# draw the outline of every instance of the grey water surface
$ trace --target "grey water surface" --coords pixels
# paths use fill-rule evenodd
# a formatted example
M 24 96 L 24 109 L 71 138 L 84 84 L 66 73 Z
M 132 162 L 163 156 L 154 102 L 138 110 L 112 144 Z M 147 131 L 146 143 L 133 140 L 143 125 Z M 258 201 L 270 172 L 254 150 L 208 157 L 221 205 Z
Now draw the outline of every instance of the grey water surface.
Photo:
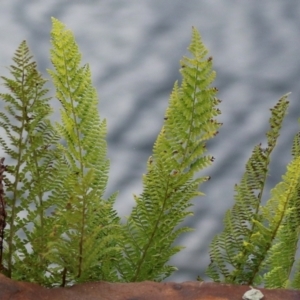
M 221 230 L 224 212 L 233 205 L 233 185 L 239 181 L 254 145 L 266 142 L 265 133 L 268 128 L 269 110 L 284 93 L 291 92 L 289 113 L 285 121 L 277 148 L 272 158 L 271 170 L 267 186 L 267 191 L 279 181 L 289 160 L 292 138 L 299 128 L 297 121 L 300 115 L 300 2 L 296 0 L 171 0 L 93 0 L 87 1 L 49 0 L 45 1 L 1 0 L 0 5 L 0 75 L 8 76 L 8 71 L 4 68 L 11 64 L 12 55 L 22 40 L 26 39 L 42 73 L 49 78 L 45 70 L 51 67 L 49 59 L 51 15 L 65 23 L 74 33 L 83 56 L 83 61 L 91 66 L 93 80 L 100 98 L 99 109 L 102 117 L 108 120 L 108 154 L 111 161 L 110 179 L 106 195 L 119 190 L 116 208 L 121 216 L 129 215 L 134 202 L 132 195 L 142 191 L 141 175 L 145 173 L 147 160 L 151 153 L 153 144 L 163 122 L 163 117 L 174 82 L 179 79 L 179 60 L 187 53 L 186 49 L 190 41 L 192 25 L 199 30 L 205 43 L 214 59 L 214 68 L 217 72 L 217 78 L 214 85 L 218 88 L 222 114 L 219 119 L 224 124 L 218 136 L 208 144 L 209 153 L 216 157 L 213 165 L 202 173 L 213 177 L 200 188 L 207 196 L 194 199 L 194 216 L 186 220 L 184 224 L 196 228 L 194 232 L 183 235 L 177 243 L 187 247 L 170 260 L 180 270 L 166 280 L 179 281 L 194 280 L 198 274 L 202 276 L 209 261 L 208 247 L 213 235 Z M 5 90 L 0 85 L 0 93 Z M 56 112 L 54 119 L 60 117 Z

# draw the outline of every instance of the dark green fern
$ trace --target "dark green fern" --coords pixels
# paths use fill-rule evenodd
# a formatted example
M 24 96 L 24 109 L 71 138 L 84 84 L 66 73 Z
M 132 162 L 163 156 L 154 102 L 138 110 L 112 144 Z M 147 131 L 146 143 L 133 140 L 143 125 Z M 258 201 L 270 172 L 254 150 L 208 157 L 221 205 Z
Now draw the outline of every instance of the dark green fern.
M 259 284 L 264 283 L 266 287 L 287 287 L 295 257 L 299 235 L 300 224 L 299 203 L 299 182 L 300 176 L 299 135 L 296 136 L 293 148 L 293 154 L 294 158 L 287 168 L 287 172 L 283 179 L 271 192 L 271 197 L 264 207 L 261 202 L 270 163 L 270 155 L 276 144 L 282 122 L 288 106 L 287 95 L 281 98 L 278 103 L 272 110 L 272 115 L 270 119 L 270 129 L 267 133 L 268 145 L 264 149 L 260 144 L 254 148 L 252 155 L 246 165 L 246 170 L 240 184 L 236 186 L 235 204 L 232 209 L 227 212 L 224 221 L 225 227 L 224 231 L 213 239 L 210 252 L 211 262 L 206 273 L 215 281 L 240 284 Z

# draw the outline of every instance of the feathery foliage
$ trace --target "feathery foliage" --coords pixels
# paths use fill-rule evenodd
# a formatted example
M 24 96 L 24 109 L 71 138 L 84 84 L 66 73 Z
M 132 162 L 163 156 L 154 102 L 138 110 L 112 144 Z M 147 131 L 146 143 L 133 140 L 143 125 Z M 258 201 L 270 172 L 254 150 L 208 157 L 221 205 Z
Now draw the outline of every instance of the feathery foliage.
M 101 121 L 99 116 L 97 107 L 98 103 L 96 91 L 92 85 L 89 65 L 80 66 L 81 56 L 77 45 L 71 32 L 60 22 L 53 18 L 53 28 L 51 34 L 52 39 L 51 60 L 55 70 L 49 70 L 56 90 L 56 96 L 63 106 L 61 112 L 62 124 L 56 124 L 57 131 L 63 140 L 63 144 L 57 144 L 65 159 L 67 170 L 62 181 L 63 193 L 50 199 L 56 204 L 54 221 L 55 225 L 51 234 L 49 252 L 48 254 L 55 266 L 55 271 L 64 273 L 64 281 L 83 281 L 100 279 L 113 281 L 117 279 L 115 272 L 108 272 L 104 275 L 102 270 L 115 270 L 110 265 L 117 252 L 116 240 L 118 236 L 119 220 L 113 208 L 113 204 L 116 195 L 112 195 L 108 200 L 104 200 L 103 196 L 107 183 L 109 167 L 109 162 L 106 157 L 106 120 Z
M 235 186 L 235 203 L 232 209 L 226 213 L 224 221 L 224 231 L 213 239 L 210 252 L 211 262 L 206 273 L 215 281 L 222 281 L 229 283 L 257 285 L 264 283 L 265 287 L 274 288 L 289 287 L 288 283 L 294 262 L 299 237 L 300 221 L 299 182 L 300 176 L 299 133 L 295 138 L 292 150 L 293 160 L 287 167 L 287 171 L 280 182 L 271 191 L 271 197 L 264 207 L 261 201 L 267 177 L 271 154 L 276 144 L 281 126 L 288 106 L 287 95 L 284 95 L 272 110 L 270 121 L 270 129 L 267 133 L 267 148 L 257 145 L 254 149 L 252 155 L 246 165 L 246 170 L 239 185 Z
M 2 78 L 11 93 L 1 95 L 2 99 L 9 104 L 6 108 L 13 120 L 1 111 L 1 125 L 10 141 L 10 147 L 2 136 L 0 142 L 5 152 L 16 161 L 16 166 L 8 166 L 7 169 L 12 178 L 5 178 L 8 193 L 6 208 L 8 228 L 6 230 L 3 265 L 8 276 L 17 279 L 34 281 L 46 285 L 65 285 L 71 282 L 101 279 L 113 281 L 117 279 L 116 268 L 111 267 L 111 262 L 116 259 L 119 219 L 112 207 L 115 194 L 106 201 L 102 197 L 107 183 L 109 162 L 106 157 L 106 122 L 100 120 L 97 111 L 97 95 L 91 83 L 89 66 L 80 67 L 80 53 L 71 33 L 65 30 L 63 25 L 53 18 L 52 45 L 51 57 L 55 70 L 50 72 L 57 91 L 57 97 L 62 104 L 62 124 L 58 124 L 54 127 L 46 117 L 51 113 L 50 98 L 43 98 L 47 91 L 43 87 L 45 81 L 36 70 L 36 64 L 32 60 L 25 42 L 21 44 L 14 57 L 15 65 L 11 66 L 11 73 L 15 79 Z
M 44 200 L 44 196 L 51 188 L 51 181 L 49 175 L 54 160 L 56 152 L 48 147 L 56 143 L 58 137 L 48 118 L 51 111 L 49 103 L 49 98 L 45 97 L 47 91 L 44 87 L 45 81 L 38 72 L 30 54 L 25 41 L 23 41 L 17 50 L 13 59 L 15 64 L 10 66 L 10 71 L 14 79 L 2 78 L 5 86 L 9 89 L 10 93 L 0 95 L 7 104 L 6 109 L 8 113 L 0 112 L 0 123 L 12 145 L 8 145 L 5 139 L 1 135 L 0 143 L 6 153 L 15 161 L 13 165 L 7 166 L 7 171 L 10 176 L 5 177 L 6 191 L 6 209 L 8 230 L 6 232 L 4 243 L 4 259 L 7 275 L 17 278 L 39 278 L 38 269 L 46 263 L 43 256 L 47 246 L 45 213 L 51 204 Z M 32 249 L 28 253 L 29 242 Z M 34 225 L 35 231 L 29 230 Z M 23 266 L 26 259 L 27 267 Z M 31 271 L 35 269 L 35 274 Z M 25 215 L 21 213 L 25 211 Z
M 181 64 L 182 83 L 180 87 L 175 83 L 170 99 L 163 127 L 154 145 L 153 154 L 149 159 L 147 165 L 147 173 L 143 178 L 143 193 L 139 196 L 135 196 L 136 204 L 125 226 L 122 242 L 124 253 L 127 259 L 120 264 L 120 272 L 127 281 L 161 280 L 167 277 L 174 271 L 174 267 L 166 265 L 170 257 L 179 251 L 181 247 L 171 245 L 181 233 L 191 230 L 185 227 L 176 228 L 179 223 L 192 213 L 186 210 L 191 206 L 190 200 L 194 197 L 201 194 L 198 190 L 199 185 L 209 177 L 194 178 L 195 173 L 209 165 L 214 158 L 203 155 L 206 151 L 205 145 L 206 141 L 215 136 L 220 125 L 214 118 L 218 115 L 220 111 L 215 106 L 220 102 L 216 97 L 217 90 L 210 86 L 215 77 L 215 72 L 212 71 L 212 59 L 207 57 L 207 51 L 202 43 L 198 32 L 193 28 L 192 40 L 189 48 L 192 58 L 184 57 Z
M 51 112 L 48 98 L 43 98 L 47 91 L 41 88 L 45 81 L 38 73 L 25 42 L 21 44 L 14 58 L 16 65 L 11 67 L 16 80 L 3 78 L 12 94 L 1 95 L 4 101 L 13 103 L 15 111 L 8 105 L 8 110 L 15 119 L 11 121 L 1 112 L 2 124 L 11 145 L 1 138 L 1 144 L 8 156 L 17 161 L 17 167 L 5 166 L 13 179 L 4 178 L 12 195 L 7 201 L 8 226 L 6 230 L 4 256 L 1 264 L 7 271 L 7 275 L 15 279 L 33 281 L 47 286 L 68 285 L 77 282 L 96 280 L 121 281 L 160 280 L 171 274 L 175 268 L 166 265 L 171 256 L 181 249 L 172 245 L 179 234 L 189 230 L 188 228 L 174 228 L 186 217 L 192 213 L 187 211 L 193 197 L 199 194 L 198 187 L 208 177 L 196 178 L 195 173 L 210 164 L 213 158 L 204 154 L 206 141 L 215 136 L 220 125 L 214 118 L 220 112 L 215 107 L 219 101 L 215 96 L 217 89 L 209 87 L 215 76 L 211 68 L 213 59 L 206 58 L 207 52 L 200 39 L 198 32 L 194 29 L 190 51 L 193 57 L 183 59 L 181 72 L 183 77 L 182 85 L 175 84 L 163 128 L 154 146 L 153 154 L 148 163 L 148 174 L 144 176 L 144 190 L 141 196 L 136 198 L 137 203 L 126 223 L 122 225 L 113 207 L 116 194 L 105 200 L 103 196 L 107 183 L 109 163 L 106 157 L 106 120 L 100 120 L 97 107 L 98 102 L 96 92 L 92 85 L 89 65 L 80 66 L 81 56 L 72 33 L 60 22 L 53 18 L 51 60 L 55 70 L 48 70 L 56 90 L 56 97 L 62 105 L 61 122 L 53 125 L 46 118 Z M 22 125 L 21 130 L 13 124 L 16 118 Z M 11 131 L 15 131 L 20 135 L 13 137 Z
M 104 194 L 108 180 L 109 162 L 107 158 L 106 131 L 106 121 L 101 119 L 98 112 L 98 96 L 92 84 L 89 65 L 81 65 L 81 55 L 72 33 L 60 22 L 53 18 L 51 59 L 54 68 L 49 72 L 56 91 L 56 97 L 61 104 L 61 122 L 52 125 L 49 118 L 52 112 L 48 91 L 44 86 L 46 80 L 42 78 L 25 42 L 21 43 L 13 58 L 14 64 L 9 67 L 12 78 L 1 77 L 9 92 L 0 96 L 6 104 L 6 112 L 0 111 L 0 126 L 2 133 L 0 144 L 9 160 L 8 165 L 4 165 L 4 158 L 0 158 L 0 272 L 14 279 L 35 282 L 45 286 L 65 286 L 92 280 L 121 281 L 125 282 L 148 280 L 160 281 L 172 274 L 176 267 L 168 265 L 169 259 L 183 247 L 173 245 L 179 235 L 192 229 L 180 225 L 187 216 L 192 215 L 190 208 L 194 197 L 202 194 L 199 190 L 199 185 L 210 178 L 197 175 L 213 161 L 213 157 L 206 154 L 206 142 L 217 134 L 221 124 L 215 119 L 220 112 L 217 106 L 220 101 L 216 97 L 217 89 L 211 86 L 215 76 L 212 66 L 212 60 L 202 42 L 199 33 L 193 27 L 191 44 L 188 49 L 192 56 L 181 59 L 182 83 L 176 82 L 172 91 L 162 127 L 153 148 L 153 153 L 147 163 L 147 172 L 143 177 L 143 192 L 138 196 L 134 196 L 136 204 L 125 224 L 121 224 L 120 219 L 113 207 L 116 193 L 104 200 Z M 206 271 L 213 280 L 242 284 L 263 284 L 267 287 L 285 287 L 300 288 L 300 260 L 295 259 L 300 230 L 300 134 L 296 134 L 292 148 L 292 159 L 281 182 L 275 186 L 266 205 L 261 202 L 267 178 L 271 154 L 276 144 L 288 104 L 286 94 L 271 111 L 270 129 L 267 133 L 267 147 L 256 146 L 248 162 L 240 184 L 236 186 L 235 205 L 225 214 L 225 231 L 215 237 L 211 246 L 211 263 Z

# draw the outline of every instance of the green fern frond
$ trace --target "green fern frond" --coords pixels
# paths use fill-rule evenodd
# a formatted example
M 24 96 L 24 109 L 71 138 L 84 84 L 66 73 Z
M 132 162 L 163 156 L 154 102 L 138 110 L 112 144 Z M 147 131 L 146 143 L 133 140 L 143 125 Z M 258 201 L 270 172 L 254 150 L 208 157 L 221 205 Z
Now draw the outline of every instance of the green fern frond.
M 191 199 L 201 194 L 198 190 L 200 184 L 209 178 L 208 177 L 194 178 L 195 173 L 210 165 L 213 157 L 204 155 L 206 150 L 205 145 L 206 141 L 214 137 L 218 132 L 220 125 L 214 118 L 220 113 L 216 106 L 220 101 L 216 97 L 216 88 L 209 87 L 215 77 L 215 73 L 212 69 L 212 59 L 206 57 L 207 51 L 202 42 L 199 33 L 193 27 L 192 40 L 189 49 L 193 58 L 184 57 L 181 63 L 181 72 L 183 79 L 180 87 L 176 81 L 170 100 L 166 113 L 164 125 L 155 143 L 152 157 L 148 158 L 147 173 L 143 178 L 143 193 L 135 198 L 136 204 L 124 228 L 123 248 L 126 259 L 120 266 L 120 271 L 125 281 L 131 281 L 154 280 L 159 281 L 170 275 L 176 268 L 166 265 L 169 258 L 178 252 L 182 248 L 173 246 L 174 241 L 181 233 L 190 231 L 190 228 L 183 228 L 175 229 L 191 212 L 187 210 L 191 205 Z
M 7 104 L 6 109 L 9 113 L 0 112 L 0 125 L 6 133 L 6 139 L 0 136 L 0 144 L 8 156 L 16 161 L 15 165 L 8 166 L 8 172 L 11 176 L 5 178 L 8 193 L 6 197 L 7 207 L 7 221 L 4 263 L 8 270 L 8 276 L 18 279 L 31 277 L 33 281 L 38 279 L 40 269 L 44 267 L 46 263 L 42 256 L 46 251 L 46 239 L 45 232 L 46 212 L 49 205 L 45 200 L 45 194 L 51 190 L 49 175 L 52 171 L 52 163 L 55 158 L 56 152 L 49 148 L 59 140 L 58 136 L 47 118 L 52 111 L 48 102 L 50 98 L 45 97 L 47 91 L 44 87 L 45 81 L 37 71 L 36 64 L 32 59 L 25 41 L 23 41 L 17 50 L 13 59 L 15 64 L 10 66 L 10 72 L 13 79 L 2 77 L 5 86 L 9 89 L 11 93 L 1 94 L 0 96 Z M 23 233 L 22 240 L 17 236 Z M 34 234 L 31 228 L 35 225 Z M 32 249 L 28 251 L 28 244 Z M 35 267 L 36 272 L 32 272 Z
M 264 280 L 266 288 L 286 288 L 291 287 L 300 289 L 300 287 L 297 283 L 299 275 L 299 270 L 295 270 L 294 278 L 291 278 L 292 271 L 295 264 L 295 259 L 300 233 L 300 146 L 300 136 L 298 132 L 294 139 L 292 150 L 293 161 L 287 166 L 287 172 L 282 181 L 272 191 L 273 197 L 269 200 L 268 205 L 264 209 L 271 230 L 277 230 L 277 234 L 269 251 L 268 256 L 264 264 L 265 271 Z
M 235 203 L 232 210 L 228 211 L 224 220 L 225 230 L 212 241 L 210 253 L 211 261 L 206 273 L 216 281 L 224 281 L 229 283 L 246 284 L 252 284 L 254 279 L 258 273 L 262 262 L 270 246 L 271 241 L 274 237 L 274 231 L 265 225 L 266 217 L 261 214 L 261 201 L 267 176 L 271 153 L 275 146 L 284 117 L 288 106 L 287 95 L 284 95 L 279 101 L 273 109 L 271 109 L 272 114 L 269 122 L 271 127 L 267 134 L 268 145 L 265 149 L 260 145 L 255 147 L 251 156 L 246 165 L 246 171 L 243 176 L 240 184 L 235 186 Z
M 117 248 L 116 241 L 118 237 L 119 219 L 112 207 L 113 201 L 104 201 L 103 196 L 107 182 L 109 167 L 109 162 L 106 157 L 106 122 L 100 120 L 97 107 L 98 101 L 96 92 L 92 85 L 90 70 L 88 65 L 81 67 L 81 55 L 71 32 L 65 29 L 64 25 L 52 17 L 53 27 L 51 34 L 52 40 L 51 59 L 55 70 L 48 70 L 56 88 L 56 96 L 64 107 L 61 111 L 62 124 L 57 124 L 57 129 L 67 146 L 57 145 L 63 153 L 69 170 L 61 184 L 64 188 L 65 194 L 59 195 L 55 202 L 57 206 L 55 214 L 55 225 L 53 229 L 48 256 L 56 264 L 53 273 L 63 272 L 62 285 L 68 284 L 73 281 L 79 282 L 88 280 L 104 280 L 117 281 L 116 273 L 111 263 L 117 256 Z M 112 272 L 104 274 L 101 265 L 111 266 Z
M 267 244 L 270 249 L 264 265 L 267 271 L 264 277 L 265 286 L 268 288 L 284 288 L 288 287 L 288 284 L 294 262 L 300 230 L 299 201 L 299 196 L 297 192 L 299 188 L 300 176 L 300 155 L 288 165 L 286 174 L 283 177 L 283 181 L 281 182 L 271 191 L 272 197 L 263 209 L 263 214 L 268 222 L 268 226 L 274 240 L 269 240 L 270 245 L 272 241 L 272 246 Z

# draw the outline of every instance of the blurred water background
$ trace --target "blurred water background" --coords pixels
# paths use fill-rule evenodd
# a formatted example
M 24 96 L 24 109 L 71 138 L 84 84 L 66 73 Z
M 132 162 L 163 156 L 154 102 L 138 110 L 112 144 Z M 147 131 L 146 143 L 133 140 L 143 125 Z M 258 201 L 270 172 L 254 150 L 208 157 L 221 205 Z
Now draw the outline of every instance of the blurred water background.
M 195 216 L 186 220 L 184 224 L 193 227 L 196 231 L 183 235 L 177 243 L 187 247 L 172 259 L 171 263 L 180 269 L 167 280 L 178 281 L 194 280 L 198 274 L 202 276 L 209 261 L 208 246 L 213 236 L 222 229 L 223 214 L 233 203 L 233 186 L 240 180 L 246 162 L 255 144 L 266 141 L 264 134 L 268 128 L 269 110 L 284 93 L 291 92 L 289 113 L 285 121 L 279 142 L 272 158 L 271 173 L 268 179 L 267 190 L 274 186 L 280 179 L 290 158 L 292 140 L 299 127 L 297 121 L 300 115 L 300 60 L 300 2 L 296 0 L 206 0 L 89 0 L 85 1 L 51 0 L 44 1 L 32 0 L 1 0 L 0 5 L 0 74 L 7 77 L 12 56 L 22 40 L 26 39 L 42 73 L 49 79 L 46 69 L 51 67 L 49 58 L 51 15 L 65 23 L 74 33 L 83 56 L 83 61 L 91 66 L 93 80 L 100 98 L 99 109 L 102 117 L 108 120 L 108 154 L 111 161 L 110 177 L 107 194 L 119 190 L 116 208 L 122 216 L 129 215 L 134 202 L 132 195 L 142 191 L 141 175 L 145 173 L 147 160 L 151 153 L 153 144 L 163 122 L 163 117 L 174 82 L 179 79 L 179 60 L 186 55 L 191 36 L 191 27 L 195 26 L 200 32 L 204 42 L 214 59 L 214 68 L 217 72 L 217 78 L 214 85 L 219 89 L 219 98 L 223 101 L 220 106 L 222 113 L 219 120 L 224 123 L 218 136 L 208 145 L 209 153 L 215 157 L 215 163 L 203 172 L 213 178 L 200 188 L 207 195 L 193 200 Z M 4 88 L 0 85 L 0 91 L 5 92 Z M 58 112 L 53 118 L 58 119 Z

